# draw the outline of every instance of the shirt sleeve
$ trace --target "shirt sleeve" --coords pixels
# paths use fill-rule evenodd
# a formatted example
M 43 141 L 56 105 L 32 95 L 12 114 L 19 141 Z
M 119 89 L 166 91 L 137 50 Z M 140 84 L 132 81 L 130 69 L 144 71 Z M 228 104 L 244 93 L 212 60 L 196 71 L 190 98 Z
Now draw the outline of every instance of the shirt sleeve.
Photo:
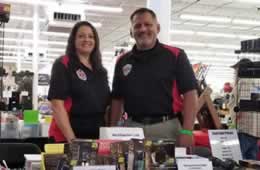
M 121 76 L 120 62 L 118 61 L 115 66 L 114 75 L 112 85 L 112 92 L 111 94 L 112 98 L 121 98 L 122 96 L 122 80 L 120 74 Z
M 68 72 L 64 65 L 62 64 L 60 60 L 56 60 L 53 65 L 51 73 L 50 88 L 49 87 L 48 98 L 49 100 L 54 99 L 58 99 L 65 100 L 69 95 L 69 81 Z
M 185 52 L 182 50 L 181 50 L 179 55 L 177 59 L 177 69 L 176 80 L 178 85 L 179 91 L 183 94 L 187 92 L 192 90 L 197 89 L 197 82 L 196 78 L 194 74 L 194 72 L 190 63 Z

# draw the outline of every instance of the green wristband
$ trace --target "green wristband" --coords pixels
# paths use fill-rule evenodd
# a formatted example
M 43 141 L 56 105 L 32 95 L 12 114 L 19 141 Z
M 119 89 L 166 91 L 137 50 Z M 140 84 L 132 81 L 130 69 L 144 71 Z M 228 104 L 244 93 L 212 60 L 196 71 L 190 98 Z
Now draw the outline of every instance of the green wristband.
M 181 135 L 182 134 L 192 136 L 193 135 L 193 131 L 192 130 L 182 129 L 179 131 Z

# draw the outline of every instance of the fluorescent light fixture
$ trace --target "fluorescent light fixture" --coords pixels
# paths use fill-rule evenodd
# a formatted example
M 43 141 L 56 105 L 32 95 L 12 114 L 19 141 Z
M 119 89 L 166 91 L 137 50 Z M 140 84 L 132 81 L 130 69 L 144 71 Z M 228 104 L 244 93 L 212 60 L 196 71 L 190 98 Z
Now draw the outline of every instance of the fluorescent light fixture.
M 73 22 L 59 21 L 49 21 L 49 23 L 48 24 L 52 26 L 55 26 L 60 27 L 60 26 L 68 28 L 72 28 L 75 24 L 77 22 Z M 94 27 L 99 28 L 103 25 L 102 24 L 98 22 L 90 22 Z
M 55 48 L 50 48 L 46 49 L 43 49 L 49 52 L 60 52 L 65 53 L 65 49 Z
M 173 34 L 177 34 L 192 35 L 194 34 L 200 36 L 214 37 L 231 38 L 238 38 L 243 40 L 246 39 L 254 39 L 258 38 L 258 36 L 252 35 L 232 34 L 217 32 L 195 32 L 191 30 L 171 30 L 170 33 Z
M 260 21 L 255 20 L 251 20 L 239 19 L 233 19 L 232 22 L 234 24 L 250 25 L 256 26 L 260 26 Z
M 62 0 L 60 4 L 68 6 L 68 8 L 78 8 L 78 9 L 82 8 L 89 11 L 96 11 L 105 12 L 116 13 L 120 13 L 124 10 L 120 7 L 115 7 L 103 6 L 91 5 L 81 4 L 77 3 L 77 5 L 73 5 L 76 3 L 62 3 Z M 44 6 L 58 6 L 58 3 L 61 1 L 55 2 L 57 1 L 40 0 L 18 0 L 20 1 L 14 0 L 6 0 L 4 1 L 16 3 L 20 3 L 34 5 L 36 4 Z
M 208 25 L 207 26 L 207 27 L 220 28 L 226 28 L 228 26 L 226 25 L 213 24 L 210 24 Z
M 243 3 L 257 4 L 260 4 L 260 1 L 258 0 L 235 0 L 235 1 Z
M 13 42 L 11 41 L 16 42 L 25 43 L 23 42 L 29 43 L 33 43 L 33 41 L 29 39 L 21 39 L 9 38 L 5 38 L 4 37 L 4 41 L 9 41 Z M 1 40 L 3 40 L 3 39 L 0 39 Z
M 63 37 L 68 38 L 69 37 L 69 33 L 54 32 L 50 32 L 44 31 L 39 33 L 42 35 L 52 36 Z
M 238 49 L 241 47 L 238 45 L 222 44 L 206 43 L 195 42 L 191 42 L 175 41 L 171 41 L 170 44 L 177 45 L 188 46 L 203 47 L 214 48 L 227 49 L 231 49 L 233 50 Z
M 204 61 L 208 61 L 223 62 L 236 62 L 237 60 L 238 59 L 230 58 L 225 58 L 225 60 L 222 59 L 224 58 L 217 57 L 213 57 L 209 56 L 207 57 L 203 56 L 205 57 L 199 56 L 191 56 L 189 57 L 190 59 L 199 60 L 203 62 Z
M 13 45 L 5 45 L 4 48 L 10 49 L 8 48 L 13 49 L 25 49 L 32 48 L 30 47 L 26 46 L 28 47 L 22 46 L 24 47 Z
M 186 50 L 186 53 L 189 54 L 204 55 L 212 55 L 221 56 L 225 56 L 232 57 L 230 56 L 234 57 L 238 55 L 237 54 L 225 52 L 208 51 L 204 50 L 203 51 L 199 50 Z
M 256 27 L 258 28 L 254 28 L 253 30 L 258 31 L 260 31 L 260 27 Z
M 182 14 L 181 16 L 180 14 L 180 18 L 185 20 L 189 20 L 204 21 L 210 22 L 223 23 L 229 23 L 245 25 L 249 25 L 260 26 L 260 21 L 256 20 L 240 19 L 231 19 L 230 17 L 226 17 L 210 16 L 195 15 L 189 14 Z
M 43 40 L 39 41 L 39 44 L 50 45 L 61 45 L 66 46 L 67 44 L 66 42 L 58 41 L 48 41 Z M 25 43 L 23 42 L 29 43 L 33 43 L 33 40 L 27 39 L 22 39 L 8 38 L 3 39 L 6 41 L 16 42 Z M 0 40 L 2 40 L 1 38 Z
M 197 32 L 196 34 L 200 36 L 216 37 L 220 37 L 231 38 L 236 38 L 236 35 L 232 34 L 223 33 L 209 32 Z
M 67 44 L 68 43 L 64 42 L 59 41 L 61 42 L 57 41 L 40 41 L 39 44 L 52 45 L 61 45 L 66 46 Z
M 33 19 L 32 17 L 27 17 L 15 16 L 11 15 L 10 18 L 10 20 L 14 19 L 15 20 L 30 21 L 31 21 L 32 23 Z
M 10 20 L 17 20 L 28 21 L 33 22 L 33 18 L 32 17 L 28 17 L 16 16 L 10 15 Z M 40 22 L 44 22 L 47 20 L 43 18 L 40 18 L 39 20 Z
M 183 23 L 180 21 L 173 20 L 172 23 L 174 25 L 178 25 Z
M 258 36 L 250 35 L 244 35 L 240 34 L 242 35 L 238 35 L 239 38 L 243 40 L 254 39 L 260 38 Z
M 193 35 L 194 33 L 194 31 L 190 30 L 170 30 L 170 33 L 173 34 L 180 34 Z
M 238 26 L 233 26 L 229 27 L 231 29 L 244 30 L 250 29 L 250 27 L 246 27 Z
M 103 6 L 87 5 L 83 5 L 86 10 L 89 11 L 94 11 L 107 12 L 116 13 L 120 13 L 124 10 L 120 7 L 119 8 L 117 7 L 113 7 Z
M 9 28 L 5 28 L 5 32 L 16 33 L 25 33 L 32 34 L 32 30 L 26 29 L 21 29 Z
M 214 22 L 225 23 L 229 23 L 231 22 L 231 18 L 225 17 L 209 16 L 194 15 L 188 14 L 183 14 L 179 17 L 182 19 L 187 20 L 194 20 L 201 21 Z
M 206 47 L 206 44 L 204 43 L 195 42 L 191 42 L 177 41 L 171 41 L 170 44 L 178 45 L 189 46 L 202 47 Z
M 205 24 L 200 23 L 186 22 L 183 24 L 185 25 L 198 26 L 204 26 Z
M 240 47 L 240 45 L 236 45 L 224 44 L 219 44 L 209 43 L 208 42 L 207 47 L 214 48 L 229 49 L 239 49 Z

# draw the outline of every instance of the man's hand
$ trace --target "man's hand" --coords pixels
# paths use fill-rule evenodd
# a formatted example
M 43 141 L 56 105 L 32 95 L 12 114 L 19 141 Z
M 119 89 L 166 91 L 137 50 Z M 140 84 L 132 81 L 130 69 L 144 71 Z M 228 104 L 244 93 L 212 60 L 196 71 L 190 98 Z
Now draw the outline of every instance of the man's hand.
M 190 147 L 194 145 L 193 138 L 193 136 L 182 134 L 181 133 L 178 137 L 177 141 L 177 145 L 181 147 Z

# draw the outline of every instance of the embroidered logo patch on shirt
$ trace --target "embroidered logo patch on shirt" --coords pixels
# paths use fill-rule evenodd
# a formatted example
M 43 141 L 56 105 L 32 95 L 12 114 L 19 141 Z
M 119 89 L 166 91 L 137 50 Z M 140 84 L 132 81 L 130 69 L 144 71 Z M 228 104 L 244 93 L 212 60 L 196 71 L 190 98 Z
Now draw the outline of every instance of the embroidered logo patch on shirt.
M 87 77 L 84 71 L 80 69 L 79 68 L 76 72 L 77 75 L 79 79 L 83 80 L 84 81 L 88 80 L 87 79 Z
M 130 64 L 125 64 L 127 65 L 123 66 L 122 71 L 123 71 L 123 75 L 126 76 L 130 73 L 132 69 L 132 65 Z

